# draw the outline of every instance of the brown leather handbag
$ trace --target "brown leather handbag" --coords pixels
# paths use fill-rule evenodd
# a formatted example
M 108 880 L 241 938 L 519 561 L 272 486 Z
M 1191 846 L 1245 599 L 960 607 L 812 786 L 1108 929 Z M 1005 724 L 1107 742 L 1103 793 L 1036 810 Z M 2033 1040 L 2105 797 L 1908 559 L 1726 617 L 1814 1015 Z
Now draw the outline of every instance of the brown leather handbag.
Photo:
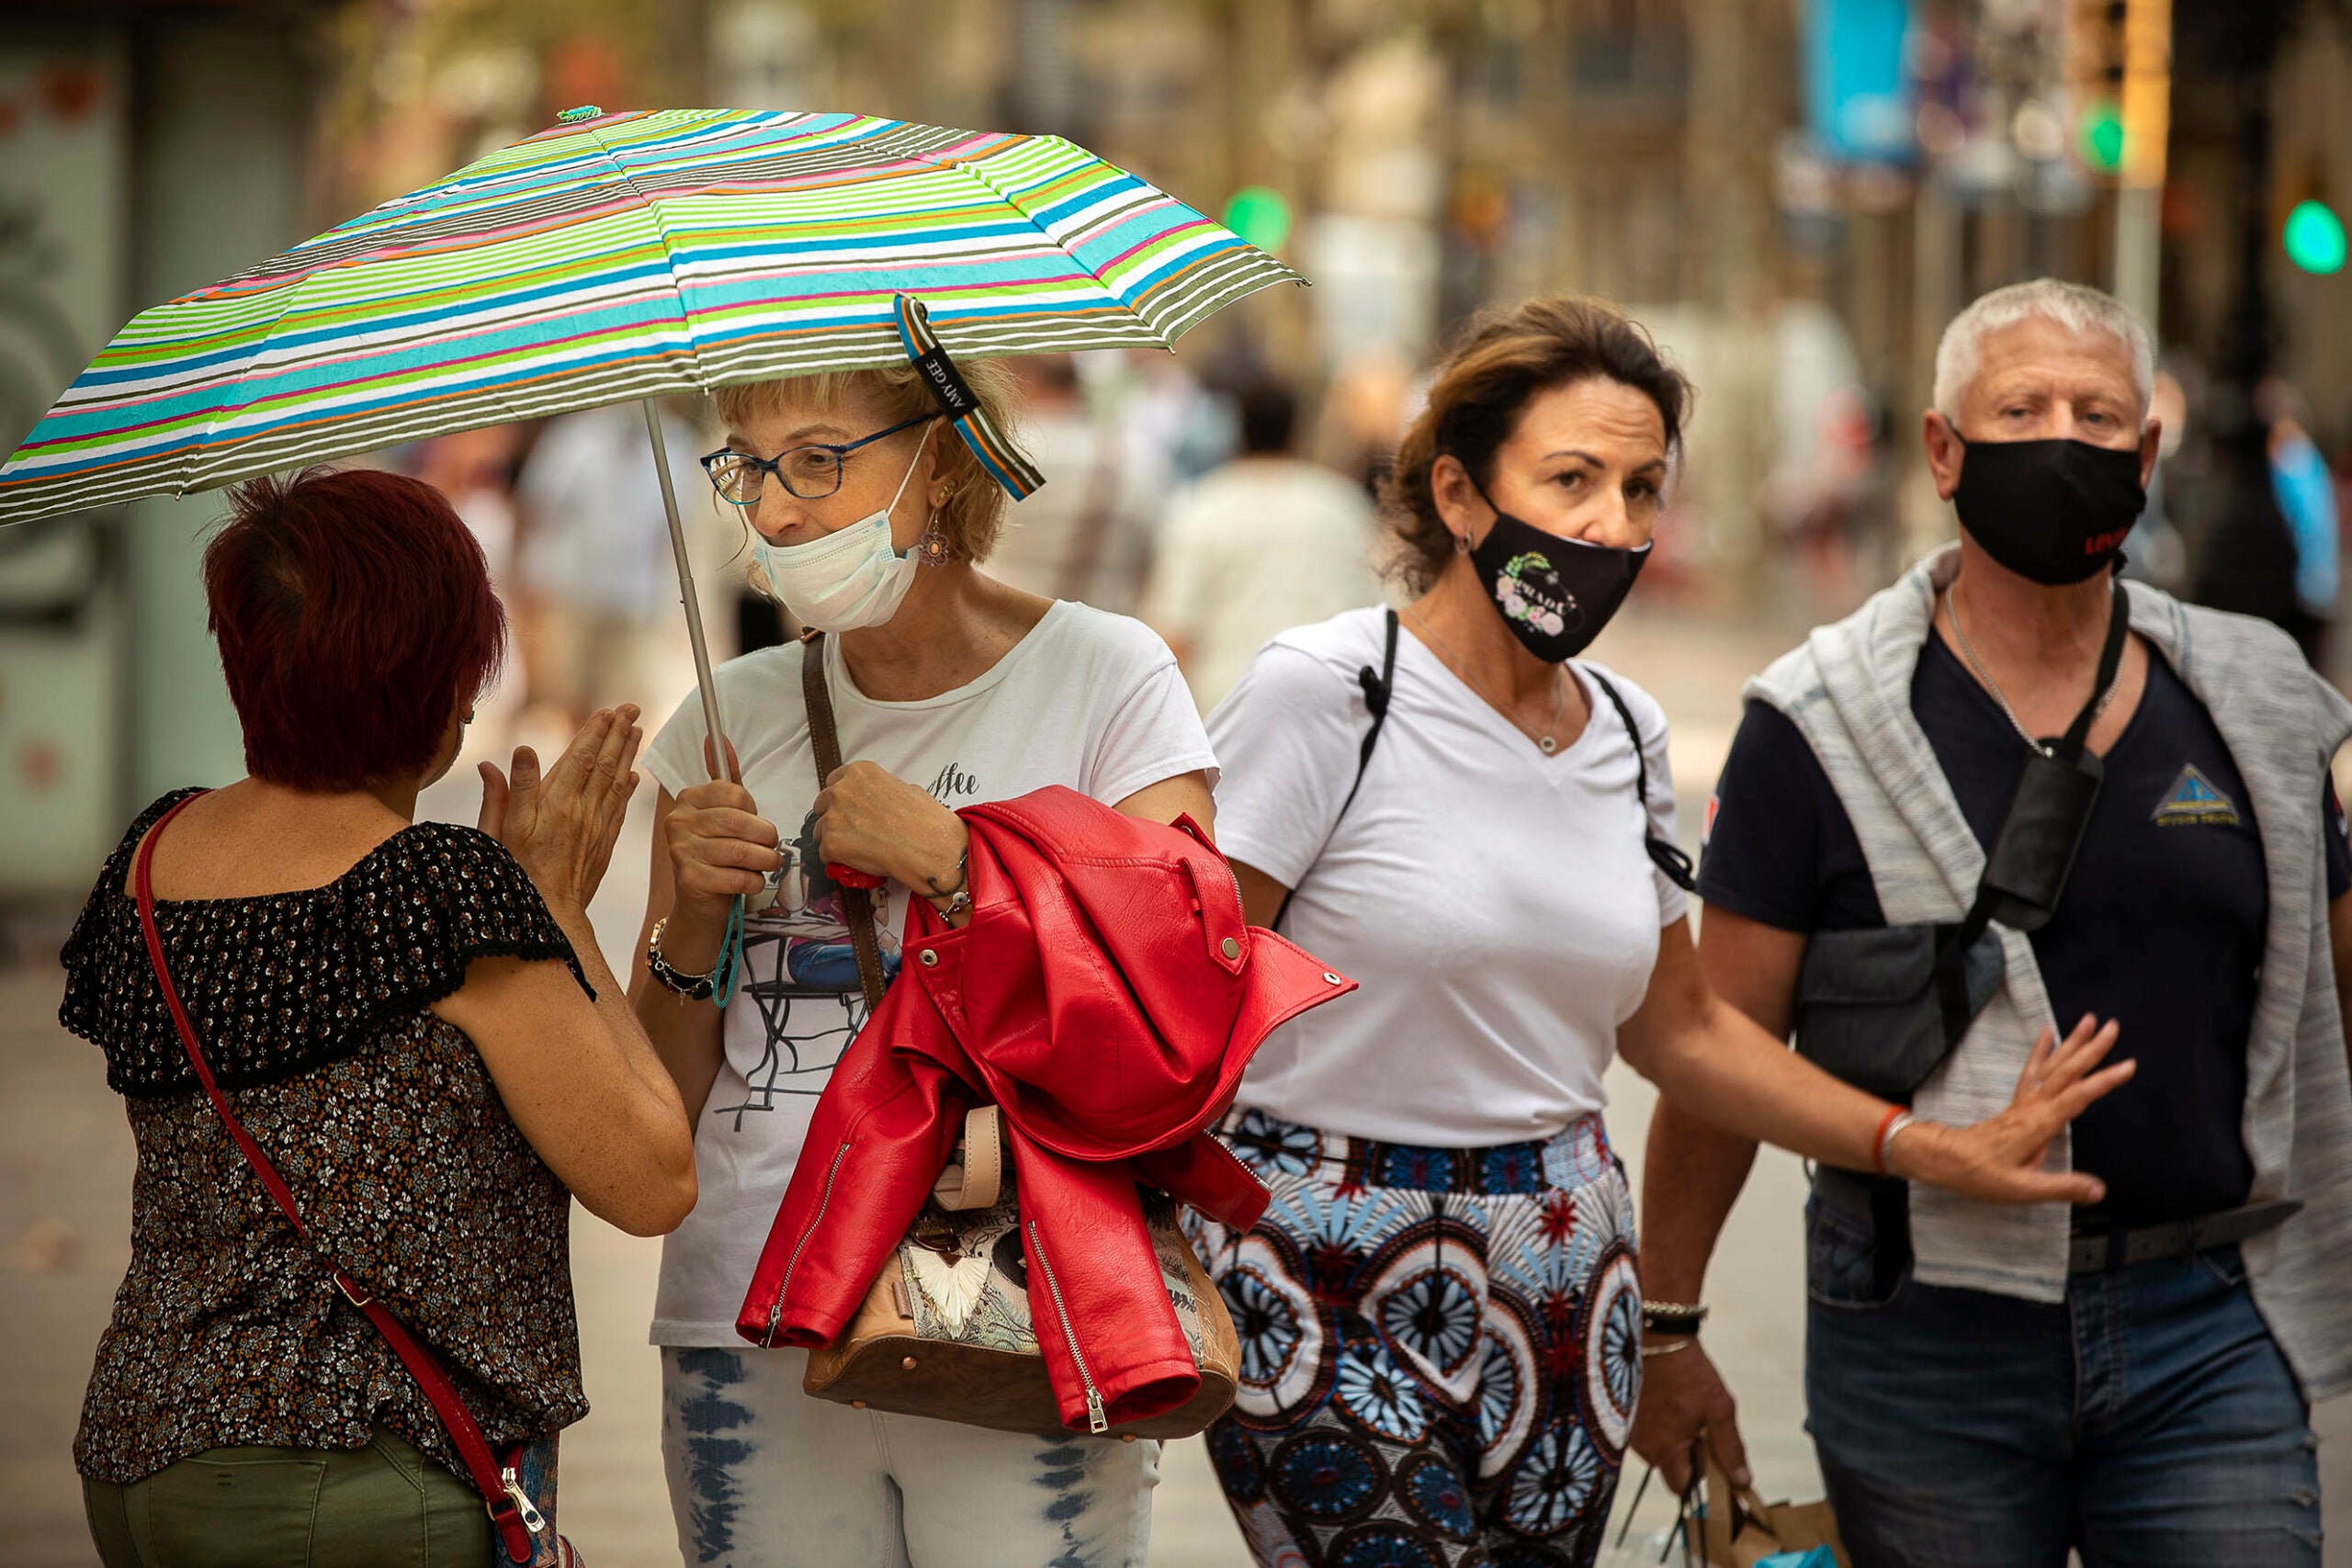
M 849 1324 L 831 1344 L 809 1353 L 803 1391 L 831 1402 L 997 1429 L 1040 1434 L 1064 1429 L 1033 1322 L 1013 1169 L 1005 1157 L 1000 1109 L 990 1104 L 970 1110 L 958 1150 Z M 1164 1193 L 1146 1190 L 1139 1196 L 1161 1280 L 1200 1374 L 1200 1387 L 1182 1406 L 1145 1420 L 1097 1428 L 1095 1435 L 1172 1439 L 1200 1433 L 1233 1403 L 1239 1359 L 1238 1338 L 1225 1303 L 1178 1225 L 1176 1203 Z M 821 642 L 812 636 L 804 646 L 804 690 L 820 779 L 842 765 L 837 735 L 822 670 Z M 854 892 L 843 900 L 869 1016 L 884 989 L 872 903 Z
M 829 1401 L 1005 1430 L 1042 1434 L 1061 1429 L 1061 1420 L 1035 1334 L 1012 1174 L 1002 1159 L 999 1109 L 991 1104 L 968 1112 L 960 1164 L 950 1164 L 905 1237 L 885 1263 L 855 1315 L 833 1344 L 810 1352 L 803 1390 Z M 1201 1376 L 1200 1387 L 1184 1404 L 1153 1418 L 1102 1428 L 1101 1435 L 1170 1438 L 1197 1435 L 1232 1404 L 1238 1363 L 1238 1341 L 1223 1300 L 1178 1226 L 1175 1202 L 1164 1194 L 1142 1192 L 1144 1215 L 1165 1288 Z

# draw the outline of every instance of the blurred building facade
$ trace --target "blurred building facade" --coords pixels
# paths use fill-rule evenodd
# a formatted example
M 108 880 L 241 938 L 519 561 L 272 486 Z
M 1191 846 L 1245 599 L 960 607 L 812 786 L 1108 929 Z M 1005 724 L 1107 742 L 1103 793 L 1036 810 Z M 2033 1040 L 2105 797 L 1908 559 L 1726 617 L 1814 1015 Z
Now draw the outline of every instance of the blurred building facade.
M 135 309 L 223 276 L 301 237 L 310 129 L 308 27 L 290 4 L 171 5 L 86 0 L 74 4 L 17 4 L 0 13 L 0 434 L 9 447 Z M 129 806 L 180 783 L 233 777 L 242 770 L 238 736 L 206 632 L 197 570 L 203 525 L 218 511 L 216 497 L 153 500 L 0 532 L 0 899 L 77 897 L 129 815 Z
M 1728 601 L 1788 599 L 1826 614 L 1950 528 L 1914 457 L 1937 333 L 1969 297 L 2043 272 L 2149 291 L 2165 344 L 2192 367 L 2189 424 L 2221 431 L 2260 374 L 2280 371 L 2302 390 L 2323 451 L 2352 448 L 2352 323 L 2345 274 L 2298 268 L 2278 243 L 2294 202 L 2352 205 L 2352 7 L 2335 0 L 219 0 L 207 6 L 55 0 L 0 13 L 0 434 L 14 434 L 134 309 L 220 276 L 585 104 L 826 108 L 1071 136 L 1216 216 L 1230 210 L 1317 285 L 1265 292 L 1199 329 L 1182 362 L 1211 376 L 1272 369 L 1306 391 L 1325 457 L 1364 474 L 1411 404 L 1415 378 L 1471 310 L 1542 291 L 1592 291 L 1624 302 L 1695 375 L 1702 398 L 1655 580 Z M 199 495 L 0 537 L 0 895 L 85 865 L 134 801 L 175 783 L 234 775 L 237 741 L 203 627 L 194 560 L 218 501 Z M 2149 122 L 2106 127 L 2098 99 L 2124 86 L 2091 45 L 2160 15 L 2167 41 L 2153 185 L 2111 172 Z M 2229 539 L 2269 525 L 2223 481 L 2177 491 L 2207 559 L 2235 559 Z

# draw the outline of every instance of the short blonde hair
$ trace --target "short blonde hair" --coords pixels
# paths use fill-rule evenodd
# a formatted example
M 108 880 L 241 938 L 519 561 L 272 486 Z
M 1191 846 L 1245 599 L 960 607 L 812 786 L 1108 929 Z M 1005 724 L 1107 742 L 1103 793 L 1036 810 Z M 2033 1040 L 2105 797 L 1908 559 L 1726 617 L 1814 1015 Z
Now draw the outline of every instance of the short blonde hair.
M 900 364 L 722 386 L 709 394 L 720 423 L 736 428 L 795 404 L 836 410 L 855 398 L 871 400 L 886 425 L 939 412 L 938 402 L 914 364 Z M 951 482 L 951 491 L 938 510 L 936 523 L 954 559 L 985 561 L 1001 533 L 1008 497 L 953 428 L 934 430 L 931 443 L 939 472 Z M 999 359 L 959 360 L 957 369 L 983 410 L 1010 434 L 1018 402 L 1018 380 L 1011 368 Z

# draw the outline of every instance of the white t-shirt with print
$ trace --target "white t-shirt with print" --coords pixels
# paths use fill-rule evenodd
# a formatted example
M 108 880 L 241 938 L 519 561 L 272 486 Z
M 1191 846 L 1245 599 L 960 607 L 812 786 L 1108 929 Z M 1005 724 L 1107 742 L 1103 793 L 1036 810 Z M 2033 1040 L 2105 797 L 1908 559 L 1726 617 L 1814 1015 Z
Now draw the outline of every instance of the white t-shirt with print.
M 781 897 L 745 920 L 741 976 L 722 1024 L 724 1060 L 695 1130 L 698 1204 L 665 1243 L 651 1339 L 665 1346 L 734 1346 L 733 1324 L 831 1068 L 866 1016 L 837 889 L 824 875 L 809 823 L 817 779 L 801 686 L 801 646 L 792 643 L 732 660 L 716 671 L 723 721 L 736 747 L 747 789 L 783 838 L 787 863 Z M 966 686 L 920 702 L 876 702 L 857 692 L 842 666 L 837 638 L 825 641 L 828 675 L 843 759 L 873 761 L 956 808 L 1062 784 L 1109 805 L 1170 776 L 1216 768 L 1200 720 L 1167 646 L 1141 623 L 1063 601 L 993 667 Z M 644 752 L 643 765 L 672 795 L 706 779 L 700 699 L 690 694 Z M 908 893 L 893 883 L 880 932 L 886 975 L 895 975 Z
M 1355 802 L 1340 817 L 1370 721 L 1356 674 L 1382 662 L 1384 613 L 1369 607 L 1284 633 L 1263 649 L 1208 724 L 1224 774 L 1216 794 L 1219 848 L 1296 890 L 1283 932 L 1362 987 L 1276 1030 L 1251 1063 L 1237 1103 L 1320 1129 L 1377 1140 L 1463 1148 L 1543 1138 L 1604 1104 L 1602 1080 L 1621 1024 L 1639 1008 L 1656 962 L 1660 929 L 1684 916 L 1686 897 L 1647 858 L 1633 740 L 1590 672 L 1607 673 L 1633 713 L 1648 766 L 1648 826 L 1671 842 L 1676 832 L 1664 711 L 1645 691 L 1597 665 L 1577 664 L 1593 715 L 1575 742 L 1549 758 L 1402 626 L 1389 713 Z

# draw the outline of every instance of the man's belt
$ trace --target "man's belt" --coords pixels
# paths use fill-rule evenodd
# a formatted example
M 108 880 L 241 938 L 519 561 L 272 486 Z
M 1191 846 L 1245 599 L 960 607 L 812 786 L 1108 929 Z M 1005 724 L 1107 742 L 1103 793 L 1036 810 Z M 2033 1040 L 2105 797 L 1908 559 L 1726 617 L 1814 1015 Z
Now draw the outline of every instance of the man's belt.
M 2240 1242 L 2279 1226 L 2304 1206 L 2300 1201 L 2279 1201 L 2255 1203 L 2188 1220 L 2136 1227 L 2110 1226 L 2097 1231 L 2077 1230 L 2070 1242 L 2069 1274 L 2102 1272 L 2160 1259 L 2189 1256 Z
M 2282 1200 L 2256 1203 L 2192 1219 L 2138 1227 L 2109 1226 L 2075 1231 L 2069 1244 L 2069 1274 L 2096 1273 L 2160 1259 L 2188 1256 L 2240 1242 L 2278 1227 L 2302 1209 L 2301 1201 Z M 1816 1198 L 1860 1219 L 1872 1222 L 1882 1237 L 1894 1215 L 1906 1211 L 1904 1184 L 1883 1178 L 1868 1177 L 1825 1165 L 1815 1166 L 1813 1190 Z

